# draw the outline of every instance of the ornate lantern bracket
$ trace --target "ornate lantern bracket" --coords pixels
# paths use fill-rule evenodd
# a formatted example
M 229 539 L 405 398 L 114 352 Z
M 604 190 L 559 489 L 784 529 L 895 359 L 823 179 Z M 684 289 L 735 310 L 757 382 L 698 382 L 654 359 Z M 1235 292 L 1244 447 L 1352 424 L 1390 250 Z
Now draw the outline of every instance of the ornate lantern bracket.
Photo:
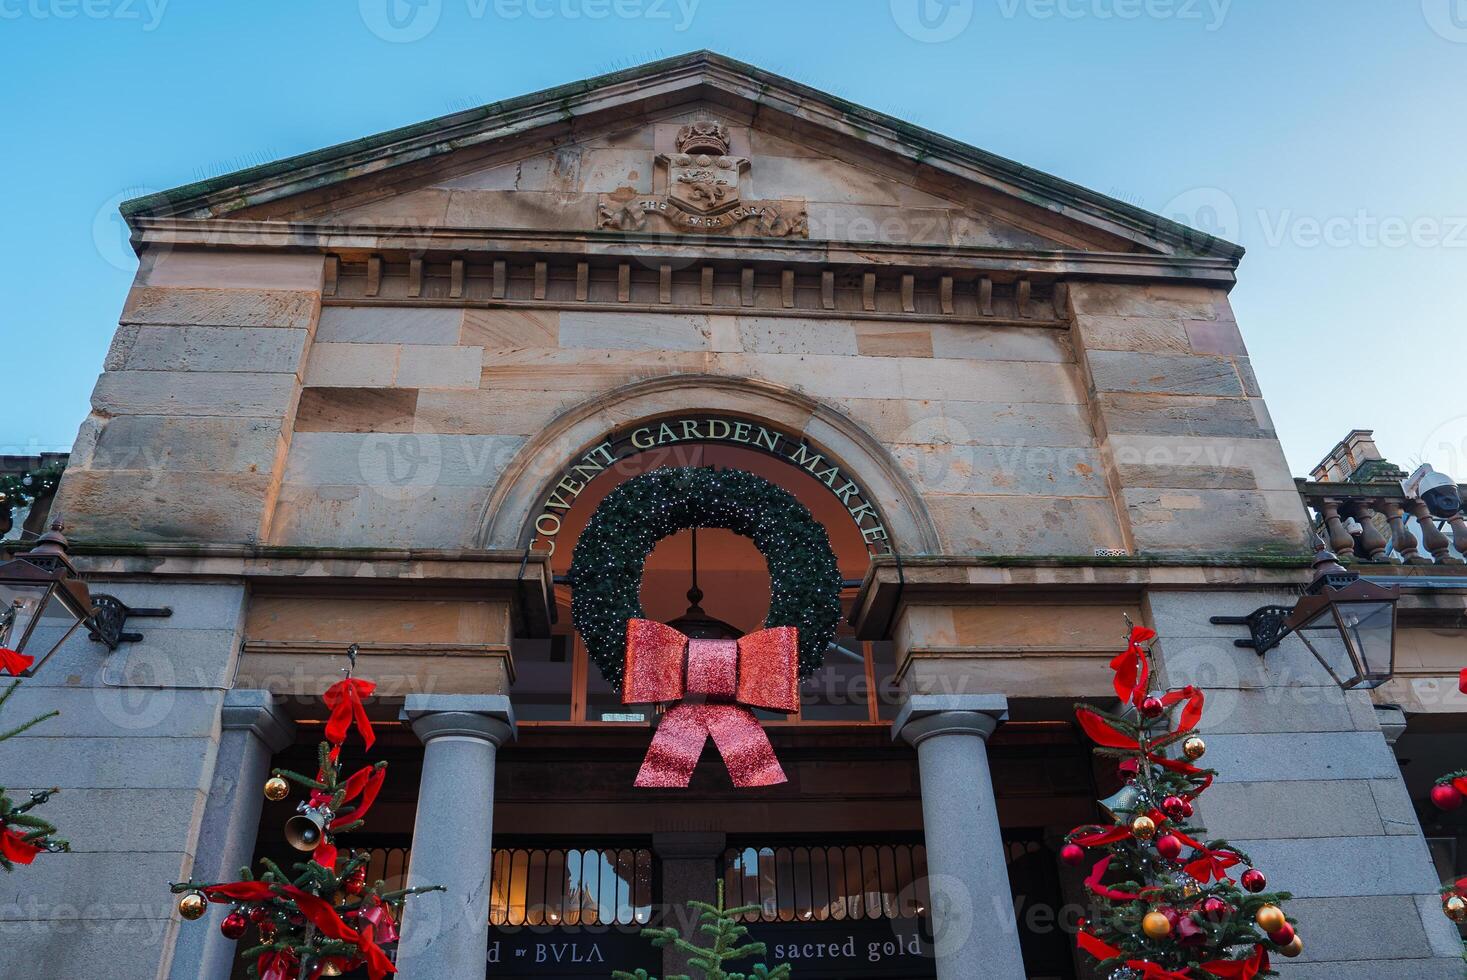
M 92 617 L 86 622 L 89 628 L 88 639 L 106 644 L 111 651 L 123 643 L 140 641 L 144 638 L 140 632 L 124 630 L 128 618 L 170 618 L 173 610 L 169 607 L 130 607 L 115 597 L 105 593 L 93 593 L 91 597 L 93 608 Z

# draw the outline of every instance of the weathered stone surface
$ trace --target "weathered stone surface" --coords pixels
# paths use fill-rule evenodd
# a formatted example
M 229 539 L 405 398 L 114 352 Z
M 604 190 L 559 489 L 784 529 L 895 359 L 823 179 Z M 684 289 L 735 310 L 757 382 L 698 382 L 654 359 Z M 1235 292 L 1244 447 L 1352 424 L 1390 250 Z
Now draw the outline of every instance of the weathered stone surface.
M 112 370 L 165 371 L 198 371 L 294 373 L 300 369 L 309 334 L 305 329 L 169 326 L 137 326 L 130 329 L 130 340 L 122 351 L 114 344 Z
M 299 385 L 295 375 L 280 373 L 177 371 L 112 371 L 101 375 L 92 396 L 93 409 L 105 415 L 177 415 L 198 417 L 219 416 L 282 418 L 290 412 Z
M 1240 491 L 1234 490 L 1125 488 L 1122 493 L 1139 551 L 1157 553 L 1189 553 L 1199 549 L 1216 553 L 1250 553 L 1300 555 L 1308 553 L 1307 527 L 1297 493 L 1286 491 Z
M 205 289 L 184 289 L 135 286 L 130 293 L 121 318 L 121 323 L 189 325 L 201 326 L 280 327 L 309 330 L 314 326 L 319 310 L 320 292 L 271 290 Z
M 1076 497 L 1108 497 L 1098 453 L 1090 448 L 1026 446 L 905 445 L 891 445 L 893 454 L 916 485 L 924 491 L 986 495 L 1033 495 Z
M 317 290 L 321 288 L 324 259 L 322 255 L 183 249 L 149 250 L 140 257 L 137 284 L 157 287 L 265 289 L 282 290 Z
M 65 514 L 69 534 L 76 540 L 258 542 L 272 480 L 268 473 L 229 473 L 102 471 L 69 470 L 62 483 L 55 512 Z
M 295 432 L 412 432 L 419 401 L 418 389 L 405 388 L 309 387 L 302 390 L 295 422 Z
M 1247 350 L 1236 322 L 1229 319 L 1205 320 L 1192 319 L 1185 321 L 1186 334 L 1192 350 L 1200 354 L 1214 354 L 1243 357 L 1247 355 Z
M 929 510 L 947 551 L 956 554 L 1071 555 L 1092 556 L 1096 548 L 1119 548 L 1124 546 L 1110 500 L 1087 498 L 938 495 L 928 498 Z
M 589 356 L 583 351 L 500 351 L 486 351 L 481 383 L 486 388 L 587 392 L 607 389 L 635 381 L 679 373 L 698 373 L 708 369 L 707 357 L 700 352 L 612 351 L 597 352 Z
M 1230 360 L 1213 357 L 1167 355 L 1117 351 L 1091 351 L 1087 359 L 1096 390 L 1135 393 L 1228 396 L 1242 396 L 1245 391 Z
M 56 824 L 70 844 L 72 853 L 106 852 L 129 853 L 167 852 L 188 852 L 193 846 L 193 829 L 189 822 L 157 820 L 159 813 L 191 814 L 202 810 L 206 794 L 194 789 L 73 789 L 55 795 L 45 806 L 46 818 Z M 11 791 L 28 790 L 33 787 L 12 787 Z
M 560 311 L 516 308 L 497 309 L 469 309 L 465 311 L 461 342 L 467 345 L 476 345 L 490 351 L 535 348 L 553 348 L 558 344 Z
M 1063 363 L 1072 363 L 1074 359 L 1064 332 L 1049 330 L 971 325 L 931 324 L 932 354 L 940 358 L 946 358 Z
M 272 541 L 294 545 L 378 548 L 471 548 L 475 529 L 488 494 L 483 486 L 429 486 L 419 492 L 393 486 L 345 485 L 288 485 L 283 486 L 272 526 Z M 323 664 L 326 675 L 336 667 Z
M 1251 841 L 1244 838 L 1233 838 L 1232 842 L 1249 854 L 1277 882 L 1288 882 L 1287 888 L 1297 896 L 1320 898 L 1433 893 L 1440 886 L 1428 857 L 1425 840 L 1413 837 L 1333 837 Z
M 1080 282 L 1071 284 L 1071 302 L 1078 315 L 1177 317 L 1202 320 L 1232 319 L 1226 293 L 1218 289 L 1167 284 L 1131 285 L 1094 282 Z
M 400 345 L 373 343 L 318 343 L 312 346 L 304 378 L 305 384 L 317 387 L 380 387 L 392 385 L 396 376 Z
M 475 388 L 479 387 L 483 358 L 483 349 L 479 347 L 461 347 L 403 345 L 400 350 L 393 382 L 396 386 L 423 388 Z
M 212 738 L 217 730 L 222 693 L 218 691 L 182 692 L 169 689 L 142 691 L 105 687 L 86 688 L 34 685 L 27 680 L 7 702 L 7 711 L 14 711 L 17 717 L 30 718 L 58 710 L 61 714 L 15 737 L 23 739 L 69 737 L 80 738 L 138 736 L 161 738 Z M 165 639 L 187 643 L 201 633 L 226 631 L 178 630 L 147 634 L 147 650 Z M 232 660 L 232 650 L 220 658 L 218 650 L 200 649 L 198 661 Z M 106 655 L 106 647 L 97 645 L 92 652 L 99 657 Z M 185 686 L 186 678 L 177 678 L 174 685 Z M 121 659 L 121 649 L 111 657 Z
M 893 244 L 951 244 L 953 236 L 950 213 L 945 210 L 934 208 L 911 208 L 813 202 L 807 206 L 810 238 L 835 241 L 874 242 Z
M 460 342 L 466 311 L 459 309 L 397 307 L 365 307 L 329 306 L 322 309 L 316 335 L 317 343 L 382 343 L 428 345 L 454 345 Z
M 708 349 L 710 336 L 708 318 L 702 315 L 633 313 L 609 313 L 566 310 L 559 315 L 559 344 L 564 348 L 676 351 L 696 351 Z
M 1075 326 L 1087 351 L 1105 350 L 1176 354 L 1189 354 L 1194 352 L 1188 333 L 1185 321 L 1179 318 L 1146 316 L 1092 316 L 1080 317 Z
M 503 191 L 456 191 L 449 192 L 446 223 L 455 227 L 484 227 L 580 230 L 594 226 L 597 212 L 597 195 L 592 193 Z
M 1369 781 L 1364 779 L 1344 780 L 1309 780 L 1257 782 L 1218 782 L 1197 802 L 1198 822 L 1205 826 L 1226 826 L 1231 837 L 1254 839 L 1292 839 L 1307 831 L 1309 836 L 1334 836 L 1355 837 L 1384 835 L 1385 829 Z M 1209 746 L 1218 739 L 1209 734 Z
M 494 388 L 470 391 L 432 390 L 419 393 L 416 400 L 416 419 L 429 431 L 465 434 L 531 435 L 540 431 L 559 414 L 582 400 L 582 393 L 573 391 L 538 391 L 526 389 Z M 407 431 L 379 427 L 376 431 Z M 335 431 L 369 431 L 364 428 Z
M 1268 439 L 1276 438 L 1273 427 L 1267 416 L 1260 417 L 1255 402 L 1237 398 L 1185 397 L 1144 394 L 1102 393 L 1097 396 L 1096 406 L 1106 420 L 1108 432 L 1120 434 L 1189 435 Z
M 887 324 L 863 322 L 855 324 L 855 329 L 858 353 L 862 356 L 877 357 L 933 357 L 933 341 L 932 330 L 927 324 Z
M 449 486 L 490 487 L 524 441 L 521 437 L 424 433 L 348 433 L 316 432 L 298 433 L 291 446 L 284 479 L 287 484 L 303 485 L 379 487 L 383 493 L 406 498 L 426 495 L 435 488 Z
M 123 415 L 100 421 L 100 431 L 88 468 L 99 470 L 170 471 L 268 473 L 281 444 L 282 422 L 268 418 L 235 418 L 219 416 L 157 415 Z

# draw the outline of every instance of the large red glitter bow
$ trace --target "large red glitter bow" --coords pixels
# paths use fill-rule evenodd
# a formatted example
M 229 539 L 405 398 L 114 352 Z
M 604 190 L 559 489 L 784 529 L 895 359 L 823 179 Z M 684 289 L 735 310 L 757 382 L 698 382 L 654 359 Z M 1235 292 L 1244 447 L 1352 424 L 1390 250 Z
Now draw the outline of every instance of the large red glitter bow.
M 363 698 L 371 695 L 375 689 L 374 682 L 352 678 L 346 678 L 330 686 L 323 696 L 324 703 L 331 712 L 325 730 L 325 739 L 337 746 L 343 743 L 350 727 L 354 723 L 368 749 L 374 744 L 375 734 L 362 702 Z
M 29 669 L 34 662 L 34 658 L 5 647 L 0 647 L 0 671 L 4 671 L 17 676 Z
M 665 712 L 634 784 L 639 787 L 687 787 L 707 739 L 711 735 L 737 787 L 768 786 L 787 781 L 767 737 L 750 707 L 792 712 L 798 709 L 797 628 L 784 626 L 763 630 L 736 640 L 693 640 L 672 627 L 641 618 L 628 620 L 624 704 L 679 701 Z
M 1266 948 L 1262 944 L 1258 944 L 1251 955 L 1242 960 L 1220 960 L 1201 964 L 1200 969 L 1226 980 L 1250 980 L 1270 970 L 1270 963 Z
M 31 864 L 36 856 L 41 852 L 42 847 L 27 840 L 7 827 L 0 828 L 0 856 L 14 863 L 26 865 Z

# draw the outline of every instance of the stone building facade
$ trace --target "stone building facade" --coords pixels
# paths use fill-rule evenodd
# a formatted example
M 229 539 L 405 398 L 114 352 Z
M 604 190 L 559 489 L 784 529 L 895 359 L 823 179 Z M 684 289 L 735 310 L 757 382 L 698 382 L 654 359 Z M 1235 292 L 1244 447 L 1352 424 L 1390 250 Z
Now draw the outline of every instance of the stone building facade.
M 1371 696 L 1341 693 L 1294 638 L 1262 660 L 1209 619 L 1289 600 L 1310 576 L 1311 532 L 1228 302 L 1242 250 L 1116 201 L 724 57 L 697 53 L 489 106 L 128 203 L 140 266 L 56 502 L 79 569 L 128 603 L 174 610 L 114 652 L 74 637 L 22 689 L 27 705 L 62 709 L 5 768 L 10 783 L 63 786 L 52 810 L 75 846 L 13 877 L 4 973 L 44 957 L 57 976 L 225 977 L 234 949 L 212 929 L 179 925 L 165 882 L 230 874 L 257 855 L 278 853 L 283 804 L 264 804 L 258 788 L 269 765 L 310 758 L 323 716 L 318 697 L 357 642 L 393 767 L 368 846 L 414 858 L 408 879 L 450 886 L 408 914 L 402 959 L 406 977 L 607 976 L 593 958 L 632 949 L 561 934 L 569 860 L 607 863 L 632 916 L 709 891 L 714 881 L 766 883 L 770 942 L 830 941 L 837 953 L 796 962 L 796 976 L 1084 977 L 1062 924 L 1083 895 L 1076 875 L 1053 862 L 1053 843 L 1115 786 L 1071 725 L 1070 701 L 1112 697 L 1107 666 L 1129 617 L 1157 628 L 1165 681 L 1207 686 L 1209 761 L 1223 773 L 1198 814 L 1292 891 L 1308 950 L 1285 970 L 1295 980 L 1459 977 L 1461 941 L 1436 907 L 1436 870 Z M 650 717 L 618 703 L 571 629 L 567 571 L 577 536 L 606 492 L 630 475 L 667 463 L 748 468 L 793 492 L 827 528 L 847 585 L 839 657 L 804 689 L 800 715 L 769 726 L 790 784 L 736 792 L 710 755 L 687 792 L 632 790 Z M 701 567 L 709 612 L 745 631 L 759 627 L 767 580 L 759 554 L 730 534 L 707 533 Z M 686 532 L 653 553 L 643 598 L 654 619 L 678 616 L 692 564 Z M 939 955 L 908 955 L 900 924 L 937 915 Z M 833 914 L 837 878 L 868 912 Z M 823 868 L 813 898 L 781 889 Z M 929 878 L 967 908 L 937 910 Z M 547 963 L 557 944 L 591 963 Z

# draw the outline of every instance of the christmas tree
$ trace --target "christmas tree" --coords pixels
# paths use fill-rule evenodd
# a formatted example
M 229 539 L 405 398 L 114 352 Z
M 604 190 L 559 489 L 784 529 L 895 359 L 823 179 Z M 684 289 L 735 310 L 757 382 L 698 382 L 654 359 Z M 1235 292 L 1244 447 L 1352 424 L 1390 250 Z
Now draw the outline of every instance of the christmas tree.
M 751 973 L 727 972 L 723 964 L 766 954 L 766 945 L 761 942 L 745 942 L 748 929 L 739 922 L 742 915 L 759 910 L 755 904 L 726 910 L 724 903 L 724 885 L 718 882 L 716 905 L 695 900 L 687 903 L 689 908 L 699 913 L 699 932 L 707 935 L 710 945 L 703 946 L 683 937 L 675 927 L 646 927 L 640 931 L 658 948 L 671 946 L 689 955 L 689 965 L 698 969 L 704 980 L 788 980 L 792 975 L 790 965 L 784 964 L 771 969 L 762 964 L 753 964 Z M 612 980 L 656 980 L 639 968 L 634 972 L 614 971 Z M 687 975 L 673 975 L 666 980 L 694 980 Z
M 55 788 L 30 793 L 27 802 L 17 804 L 7 793 L 5 787 L 0 786 L 0 866 L 7 872 L 13 871 L 16 864 L 28 865 L 42 852 L 61 852 L 70 850 L 68 842 L 56 838 L 57 827 L 30 812 L 60 790 Z M 14 673 L 29 667 L 31 659 L 5 648 L 0 648 L 0 653 L 9 657 L 0 657 L 0 670 L 9 670 Z M 1 743 L 60 713 L 53 710 L 0 734 Z M 0 696 L 0 711 L 22 683 L 16 679 Z M 9 658 L 24 660 L 23 664 L 12 663 Z
M 201 919 L 209 901 L 234 905 L 219 927 L 225 936 L 238 941 L 254 926 L 257 940 L 241 953 L 250 962 L 249 976 L 264 980 L 312 980 L 364 968 L 372 980 L 397 972 L 385 949 L 398 939 L 396 910 L 407 896 L 442 889 L 438 887 L 385 891 L 384 882 L 367 883 L 368 851 L 339 851 L 335 838 L 361 827 L 381 788 L 387 764 L 380 761 L 341 778 L 340 752 L 353 726 L 369 750 L 376 739 L 362 701 L 374 692 L 374 683 L 352 677 L 348 667 L 347 677 L 327 690 L 323 699 L 331 713 L 318 752 L 318 769 L 315 778 L 279 768 L 264 785 L 264 795 L 273 802 L 287 798 L 292 782 L 308 793 L 284 828 L 287 840 L 295 849 L 312 854 L 310 860 L 294 864 L 290 875 L 270 859 L 262 859 L 263 872 L 255 879 L 248 868 L 241 869 L 241 881 L 229 883 L 180 882 L 172 885 L 174 893 L 183 893 L 177 906 L 184 919 Z M 356 646 L 347 652 L 354 668 Z
M 1459 811 L 1467 799 L 1467 770 L 1459 770 L 1443 775 L 1437 779 L 1430 793 L 1430 799 L 1437 808 L 1445 812 Z M 1441 892 L 1444 914 L 1453 922 L 1459 924 L 1467 921 L 1467 877 L 1443 883 Z M 1459 674 L 1459 691 L 1467 695 L 1467 668 Z
M 1209 788 L 1216 772 L 1193 765 L 1207 750 L 1196 729 L 1203 713 L 1204 693 L 1192 687 L 1150 694 L 1150 645 L 1157 635 L 1149 629 L 1132 626 L 1127 649 L 1111 662 L 1122 710 L 1111 714 L 1083 704 L 1075 707 L 1082 729 L 1098 744 L 1097 755 L 1117 761 L 1126 785 L 1101 803 L 1110 822 L 1079 827 L 1069 834 L 1061 856 L 1065 863 L 1078 867 L 1098 853 L 1086 881 L 1096 913 L 1081 929 L 1077 941 L 1110 980 L 1206 980 L 1211 977 L 1246 979 L 1276 975 L 1270 967 L 1270 952 L 1293 958 L 1302 952 L 1303 943 L 1280 906 L 1288 893 L 1268 893 L 1264 873 L 1249 867 L 1234 881 L 1233 870 L 1252 864 L 1247 855 L 1222 840 L 1205 841 L 1205 829 L 1190 822 L 1194 800 Z

